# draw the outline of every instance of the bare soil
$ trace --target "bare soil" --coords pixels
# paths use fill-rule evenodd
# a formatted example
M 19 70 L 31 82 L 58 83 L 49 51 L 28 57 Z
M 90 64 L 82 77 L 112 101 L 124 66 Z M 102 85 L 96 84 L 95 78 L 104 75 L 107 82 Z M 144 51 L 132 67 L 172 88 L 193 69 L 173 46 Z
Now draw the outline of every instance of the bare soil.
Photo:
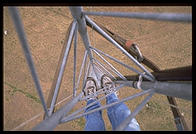
M 192 65 L 192 24 L 188 23 L 180 23 L 161 21 L 142 20 L 106 17 L 98 17 L 90 16 L 90 18 L 100 23 L 126 39 L 130 39 L 137 43 L 143 54 L 157 64 L 162 69 L 166 69 L 185 66 Z M 31 121 L 24 126 L 18 129 L 22 131 L 26 130 L 29 131 L 38 123 L 43 120 L 43 110 L 40 102 L 32 79 L 19 41 L 10 16 L 8 12 L 8 8 L 4 6 L 3 21 L 3 30 L 8 32 L 3 35 L 3 54 L 4 62 L 3 66 L 4 70 L 3 87 L 4 99 L 3 103 L 4 107 L 3 119 L 4 123 L 4 130 L 9 131 L 36 115 L 42 112 L 41 116 Z M 61 50 L 63 46 L 67 29 L 72 20 L 71 14 L 68 7 L 19 7 L 19 9 L 34 62 L 40 81 L 45 99 L 47 99 L 57 65 Z M 173 116 L 167 101 L 166 96 L 157 94 L 155 94 L 148 103 L 149 107 L 145 107 L 136 117 L 140 125 L 142 130 L 176 130 Z M 84 7 L 84 10 L 93 11 L 108 11 L 137 12 L 159 12 L 188 13 L 192 13 L 192 7 L 177 7 L 173 6 L 169 7 L 155 7 L 151 6 L 149 7 L 143 6 L 135 7 L 113 7 Z M 95 32 L 88 28 L 89 35 L 92 45 L 101 50 L 117 58 L 125 63 L 137 68 L 130 60 L 111 44 L 106 40 Z M 58 102 L 72 94 L 73 80 L 73 48 L 72 46 L 69 56 L 57 101 Z M 178 105 L 183 113 L 186 121 L 190 130 L 192 130 L 192 102 L 180 99 L 177 99 Z M 75 131 L 77 130 L 81 131 L 84 129 L 85 121 L 84 117 L 76 120 L 57 126 L 56 131 L 64 131 L 68 130 Z M 77 76 L 78 76 L 81 63 L 83 58 L 84 48 L 80 35 L 77 50 L 78 54 L 77 61 Z M 124 88 L 120 90 L 119 98 L 123 98 L 137 92 L 135 89 Z M 125 102 L 130 108 L 132 110 L 143 100 L 145 96 L 142 96 L 130 101 Z M 108 59 L 122 74 L 134 74 L 134 73 L 114 63 Z M 103 116 L 105 120 L 107 130 L 111 130 L 111 126 L 107 117 L 106 110 L 103 110 Z M 85 102 L 81 102 L 74 107 L 73 111 L 85 105 Z M 71 97 L 64 102 L 57 106 L 57 109 L 71 99 Z

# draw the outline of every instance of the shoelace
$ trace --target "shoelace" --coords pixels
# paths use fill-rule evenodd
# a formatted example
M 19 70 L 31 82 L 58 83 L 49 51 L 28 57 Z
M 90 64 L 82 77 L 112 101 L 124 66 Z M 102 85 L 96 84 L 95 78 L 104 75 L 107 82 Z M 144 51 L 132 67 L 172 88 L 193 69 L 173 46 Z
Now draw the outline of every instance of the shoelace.
M 92 99 L 96 97 L 95 95 L 95 91 L 94 93 L 96 87 L 94 86 L 89 86 L 86 90 L 87 94 L 86 92 L 86 96 L 88 96 L 87 100 L 88 100 Z
M 114 89 L 114 84 L 111 82 L 106 82 L 105 85 L 105 89 L 107 94 L 111 93 Z
M 87 88 L 87 93 L 88 91 L 87 95 L 91 95 L 90 96 L 94 94 L 94 88 L 96 87 L 93 86 L 91 86 Z

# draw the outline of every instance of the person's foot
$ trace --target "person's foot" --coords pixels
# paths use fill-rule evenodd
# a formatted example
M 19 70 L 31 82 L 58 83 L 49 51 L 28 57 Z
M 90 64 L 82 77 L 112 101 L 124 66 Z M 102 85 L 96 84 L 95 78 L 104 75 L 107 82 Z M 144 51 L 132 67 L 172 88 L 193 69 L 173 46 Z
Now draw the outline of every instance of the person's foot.
M 101 78 L 101 85 L 103 89 L 104 87 L 105 91 L 105 95 L 112 93 L 115 89 L 116 85 L 115 87 L 115 84 L 108 75 L 104 74 Z M 114 92 L 116 95 L 117 97 L 118 93 L 118 92 Z
M 86 99 L 88 101 L 92 99 L 97 99 L 97 95 L 96 94 L 97 88 L 95 80 L 91 77 L 88 77 L 86 81 L 85 88 L 84 87 L 83 92 L 85 97 L 88 96 Z

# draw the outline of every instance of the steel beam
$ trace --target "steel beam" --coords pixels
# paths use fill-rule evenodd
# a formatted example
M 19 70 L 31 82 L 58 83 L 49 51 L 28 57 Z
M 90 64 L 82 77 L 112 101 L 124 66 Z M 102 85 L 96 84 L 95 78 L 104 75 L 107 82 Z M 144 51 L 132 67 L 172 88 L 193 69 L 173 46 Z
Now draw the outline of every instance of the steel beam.
M 73 37 L 75 29 L 75 27 L 77 22 L 75 20 L 72 25 L 72 26 L 69 36 L 66 47 L 65 53 L 64 53 L 62 61 L 58 75 L 58 78 L 57 79 L 55 88 L 54 93 L 50 107 L 49 111 L 49 115 L 50 117 L 53 111 L 54 107 L 54 105 L 55 105 L 58 93 L 61 83 L 65 67 L 67 62 L 68 56 L 70 50 Z
M 98 80 L 98 77 L 94 69 L 93 60 L 93 56 L 90 49 L 91 43 L 90 45 L 89 37 L 87 31 L 87 27 L 85 18 L 83 14 L 83 10 L 82 7 L 74 6 L 75 7 L 70 7 L 70 10 L 73 17 L 78 23 L 78 30 L 83 41 L 85 47 L 87 51 L 90 61 L 92 65 L 92 67 L 95 73 L 95 75 L 97 78 Z
M 25 57 L 29 68 L 30 69 L 31 75 L 34 81 L 34 83 L 36 87 L 39 97 L 41 101 L 42 105 L 47 117 L 49 116 L 48 113 L 47 107 L 45 102 L 41 87 L 38 75 L 37 74 L 31 54 L 28 42 L 26 38 L 26 33 L 25 35 L 24 29 L 19 13 L 18 9 L 15 7 L 11 7 L 7 8 L 9 9 L 11 16 L 15 26 L 16 30 L 17 33 L 22 46 Z
M 86 23 L 83 13 L 82 14 L 83 10 L 82 7 L 72 6 L 74 7 L 70 7 L 70 10 L 73 17 L 78 23 L 78 30 L 83 41 L 84 45 L 86 49 L 91 62 L 93 62 L 92 59 L 93 58 L 92 55 L 91 51 L 89 47 L 91 46 L 90 44 L 89 37 L 87 31 Z
M 155 81 L 157 82 L 151 82 L 143 81 L 140 86 L 142 90 L 152 89 L 156 89 L 154 91 L 157 93 L 169 96 L 171 96 L 184 99 L 187 100 L 192 101 L 192 83 L 182 83 L 178 82 L 180 83 L 174 82 L 161 82 Z M 128 86 L 135 88 L 139 88 L 137 86 L 138 82 L 136 81 L 129 81 L 129 83 L 128 85 L 126 84 Z M 124 81 L 117 81 L 114 83 L 118 84 L 122 84 L 127 82 Z
M 153 13 L 137 12 L 128 12 L 130 13 L 124 12 L 84 12 L 85 15 L 91 15 L 102 16 L 115 17 L 119 17 L 130 18 L 137 19 L 154 20 L 170 21 L 179 22 L 190 22 L 188 23 L 192 22 L 192 14 L 176 13 Z
M 88 64 L 85 64 L 84 71 L 83 79 L 82 90 L 85 88 L 85 83 L 89 73 L 90 64 L 90 60 L 89 62 L 85 62 Z M 87 65 L 87 66 L 86 67 L 86 65 Z
M 76 90 L 78 88 L 81 76 L 83 71 L 85 72 L 85 67 L 84 67 L 86 63 L 87 57 L 87 51 L 85 51 L 83 59 L 82 64 L 80 68 L 80 72 L 78 78 L 76 86 Z
M 78 29 L 77 24 L 76 26 L 74 36 L 74 57 L 73 70 L 73 97 L 77 96 L 76 95 L 76 68 L 77 54 L 77 39 L 78 39 L 77 35 Z
M 165 94 L 163 95 L 171 96 L 184 99 L 187 100 L 193 101 L 192 100 L 192 82 L 191 84 L 183 83 L 166 82 L 154 82 L 156 83 L 148 82 L 142 82 L 141 87 L 141 88 L 145 90 L 150 88 L 148 87 L 150 87 L 154 88 L 156 93 Z

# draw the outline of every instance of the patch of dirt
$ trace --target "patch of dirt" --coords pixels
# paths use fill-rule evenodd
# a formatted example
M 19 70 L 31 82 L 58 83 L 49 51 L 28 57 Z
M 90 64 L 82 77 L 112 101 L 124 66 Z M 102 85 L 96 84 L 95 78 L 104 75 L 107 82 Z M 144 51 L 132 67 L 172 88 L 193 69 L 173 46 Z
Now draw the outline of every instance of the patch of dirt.
M 161 21 L 141 20 L 120 18 L 88 16 L 93 20 L 102 24 L 112 31 L 118 34 L 125 39 L 130 39 L 138 44 L 143 54 L 158 65 L 161 69 L 165 69 L 192 65 L 192 25 L 188 23 L 180 23 Z M 68 7 L 19 7 L 20 12 L 31 51 L 37 73 L 38 73 L 45 100 L 47 99 L 56 69 L 61 50 L 64 44 L 65 34 L 72 20 L 71 14 Z M 4 23 L 3 30 L 7 30 L 7 35 L 3 34 L 4 79 L 3 77 L 4 85 L 4 129 L 9 131 L 16 127 L 25 121 L 38 114 L 43 112 L 42 106 L 30 97 L 21 92 L 13 92 L 15 88 L 23 90 L 28 94 L 35 97 L 38 97 L 33 81 L 30 74 L 29 69 L 11 19 L 8 12 L 8 8 L 4 7 L 3 19 Z M 169 106 L 165 104 L 167 100 L 165 96 L 156 94 L 152 98 L 149 103 L 150 107 L 145 107 L 136 117 L 142 130 L 176 130 L 171 111 Z M 84 10 L 93 11 L 111 11 L 134 12 L 161 12 L 188 13 L 192 13 L 192 7 L 174 7 L 176 6 L 168 7 L 141 7 L 128 7 L 84 7 Z M 125 63 L 137 68 L 132 62 L 110 43 L 94 31 L 93 31 L 88 28 L 89 36 L 92 45 L 106 53 L 107 53 Z M 59 94 L 57 101 L 58 102 L 72 94 L 73 82 L 73 46 L 70 51 Z M 189 128 L 192 130 L 192 102 L 179 99 L 177 99 L 178 105 L 182 110 Z M 72 131 L 84 129 L 85 121 L 84 117 L 61 125 L 56 127 L 54 131 L 70 130 Z M 80 36 L 78 36 L 77 59 L 77 67 L 76 76 L 78 76 L 84 53 L 84 48 Z M 38 118 L 32 121 L 23 127 L 18 130 L 30 130 L 44 118 L 42 113 Z M 125 102 L 132 111 L 145 97 L 141 96 L 131 101 Z M 140 91 L 133 89 L 124 88 L 120 90 L 120 99 L 132 94 Z M 134 73 L 128 70 L 106 58 L 109 61 L 123 74 L 125 75 Z M 106 109 L 103 113 L 107 130 L 111 130 L 111 125 L 107 116 Z M 73 111 L 85 105 L 85 102 L 80 102 L 74 107 Z M 57 109 L 66 103 L 72 98 L 70 98 L 58 106 Z M 8 83 L 13 86 L 11 87 L 4 83 Z M 83 85 L 81 80 L 80 87 Z

